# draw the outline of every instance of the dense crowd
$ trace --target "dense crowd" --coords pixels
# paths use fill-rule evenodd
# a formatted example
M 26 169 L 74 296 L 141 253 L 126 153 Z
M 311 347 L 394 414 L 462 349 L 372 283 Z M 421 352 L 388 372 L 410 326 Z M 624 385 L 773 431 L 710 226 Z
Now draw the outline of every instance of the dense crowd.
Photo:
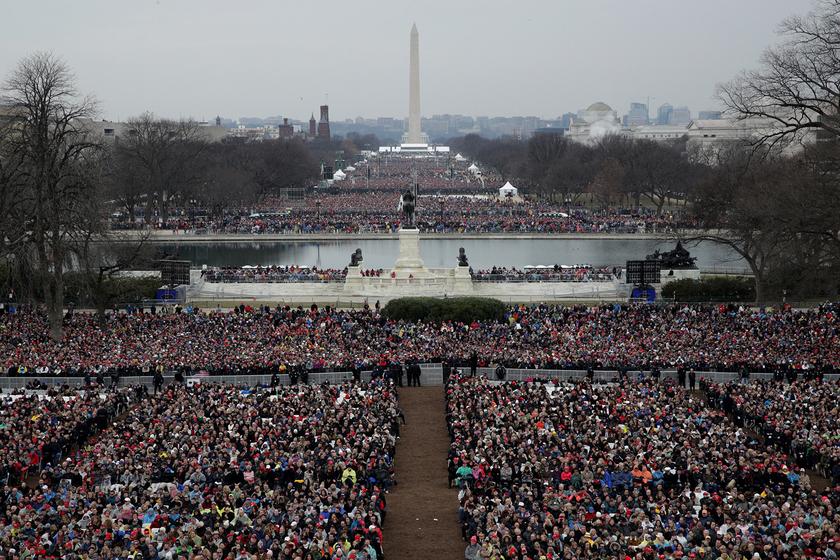
M 401 217 L 397 210 L 400 194 L 417 182 L 419 189 L 417 204 L 416 226 L 426 233 L 638 233 L 669 232 L 677 228 L 698 228 L 697 220 L 681 212 L 657 215 L 652 209 L 616 208 L 596 210 L 577 205 L 516 197 L 511 199 L 498 197 L 498 189 L 504 182 L 499 175 L 486 174 L 480 179 L 467 169 L 465 162 L 449 162 L 391 158 L 368 169 L 365 163 L 351 172 L 347 179 L 335 182 L 328 191 L 317 190 L 300 199 L 285 199 L 266 197 L 245 207 L 229 207 L 222 210 L 196 207 L 175 207 L 166 219 L 156 216 L 152 221 L 156 229 L 203 234 L 323 234 L 394 233 L 399 229 Z M 146 226 L 142 220 L 131 221 L 117 212 L 112 221 L 113 229 L 134 229 Z
M 589 265 L 577 265 L 571 266 L 556 265 L 552 266 L 543 266 L 520 269 L 513 267 L 501 267 L 495 266 L 489 269 L 484 269 L 472 272 L 472 280 L 482 282 L 609 282 L 613 280 L 617 271 L 611 267 L 604 267 L 596 268 Z
M 696 223 L 689 218 L 617 209 L 607 211 L 573 210 L 569 213 L 558 208 L 534 210 L 527 203 L 520 206 L 501 203 L 491 212 L 473 208 L 473 202 L 459 203 L 449 202 L 444 211 L 438 206 L 425 206 L 421 198 L 415 225 L 424 233 L 661 233 L 665 233 L 681 227 L 695 227 Z M 338 211 L 326 211 L 312 207 L 281 209 L 261 212 L 241 211 L 228 211 L 217 217 L 200 215 L 171 217 L 165 224 L 159 224 L 159 229 L 202 234 L 328 234 L 391 233 L 398 231 L 401 221 L 395 205 L 387 210 L 373 210 L 361 208 Z M 115 224 L 115 228 L 128 228 L 127 224 Z M 373 199 L 380 195 L 368 195 Z
M 94 391 L 82 392 L 54 389 L 42 393 L 23 391 L 11 394 L 7 393 L 0 395 L 0 428 L 3 434 L 3 443 L 0 447 L 0 478 L 10 484 L 20 484 L 32 473 L 37 473 L 44 463 L 56 463 L 77 444 L 85 442 L 88 438 L 106 427 L 112 418 L 118 415 L 140 397 L 135 391 L 125 389 L 102 395 Z
M 201 275 L 206 282 L 215 283 L 236 283 L 245 282 L 268 283 L 316 283 L 343 282 L 347 275 L 347 269 L 324 269 L 313 267 L 291 265 L 287 266 L 272 265 L 270 266 L 216 267 L 202 270 Z M 596 268 L 589 265 L 554 265 L 518 269 L 514 267 L 493 267 L 472 272 L 472 280 L 482 282 L 608 282 L 613 280 L 616 270 L 611 267 L 602 267 Z M 382 276 L 382 270 L 364 270 L 359 272 L 365 276 Z
M 374 161 L 362 162 L 342 180 L 334 182 L 333 187 L 345 191 L 389 191 L 403 190 L 417 181 L 424 193 L 443 194 L 455 193 L 464 194 L 479 194 L 493 190 L 492 186 L 504 184 L 501 175 L 488 169 L 472 171 L 469 163 L 448 158 L 435 158 L 431 159 L 395 156 L 385 156 Z
M 390 384 L 379 380 L 368 385 L 310 386 L 244 390 L 230 386 L 173 384 L 153 399 L 132 406 L 96 437 L 77 441 L 79 447 L 57 460 L 46 457 L 33 485 L 10 479 L 0 503 L 0 555 L 6 558 L 129 559 L 267 559 L 376 560 L 383 557 L 381 527 L 386 514 L 385 492 L 393 483 L 392 463 L 396 440 L 398 405 Z M 22 417 L 30 413 L 27 397 L 13 401 L 4 413 Z M 29 444 L 44 444 L 51 431 L 34 430 Z
M 755 380 L 747 384 L 726 384 L 704 383 L 704 388 L 713 403 L 734 416 L 737 423 L 746 425 L 764 436 L 767 443 L 793 456 L 800 465 L 813 469 L 818 469 L 828 477 L 840 483 L 840 384 L 816 379 L 791 379 L 789 383 L 779 379 L 771 381 Z
M 681 367 L 702 370 L 735 371 L 745 366 L 754 371 L 814 370 L 827 372 L 840 370 L 840 350 L 837 309 L 830 305 L 808 310 L 767 310 L 732 306 L 680 305 L 653 306 L 616 304 L 593 307 L 539 305 L 510 307 L 503 320 L 466 323 L 390 321 L 376 309 L 340 310 L 329 307 L 296 308 L 284 307 L 237 308 L 235 313 L 196 310 L 166 315 L 146 313 L 114 313 L 103 318 L 79 312 L 66 317 L 62 341 L 51 340 L 45 317 L 34 312 L 0 315 L 0 367 L 10 375 L 34 375 L 39 367 L 53 375 L 80 375 L 113 370 L 128 375 L 163 367 L 167 371 L 237 373 L 272 373 L 282 364 L 302 365 L 308 370 L 368 368 L 381 361 L 466 363 L 475 354 L 481 367 L 501 363 L 508 367 L 557 369 Z
M 242 267 L 216 267 L 204 270 L 200 273 L 206 282 L 223 283 L 255 282 L 260 283 L 322 283 L 344 281 L 347 271 L 336 269 L 325 269 L 316 267 L 292 266 L 264 266 Z
M 604 558 L 657 559 L 689 558 L 753 560 L 796 558 L 836 558 L 840 550 L 839 489 L 814 490 L 806 473 L 794 467 L 789 456 L 764 446 L 699 397 L 668 382 L 639 381 L 617 385 L 514 383 L 493 384 L 483 379 L 454 376 L 447 387 L 447 418 L 452 442 L 449 460 L 450 480 L 459 487 L 459 512 L 468 560 L 491 558 L 504 560 Z

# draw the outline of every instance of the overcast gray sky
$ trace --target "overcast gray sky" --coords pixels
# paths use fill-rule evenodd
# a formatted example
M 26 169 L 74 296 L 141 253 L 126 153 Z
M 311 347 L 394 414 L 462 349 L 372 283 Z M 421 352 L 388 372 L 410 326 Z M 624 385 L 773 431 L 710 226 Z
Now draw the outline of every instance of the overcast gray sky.
M 776 26 L 785 16 L 810 10 L 811 0 L 445 0 L 355 0 L 351 2 L 328 0 L 2 0 L 3 30 L 0 34 L 0 74 L 5 78 L 20 58 L 38 49 L 57 52 L 74 70 L 81 89 L 100 99 L 103 118 L 124 119 L 148 110 L 162 116 L 209 119 L 218 114 L 228 117 L 280 115 L 306 119 L 329 94 L 331 119 L 407 115 L 409 29 L 415 20 L 420 33 L 422 112 L 496 116 L 529 115 L 551 118 L 601 99 L 623 114 L 631 101 L 687 105 L 694 111 L 714 107 L 714 87 L 744 68 L 755 66 L 763 49 L 776 40 Z

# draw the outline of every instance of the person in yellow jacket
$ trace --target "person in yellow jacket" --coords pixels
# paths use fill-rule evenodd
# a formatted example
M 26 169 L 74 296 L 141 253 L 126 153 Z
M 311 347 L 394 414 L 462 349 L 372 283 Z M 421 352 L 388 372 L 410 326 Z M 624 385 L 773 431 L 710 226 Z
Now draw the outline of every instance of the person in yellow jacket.
M 356 471 L 349 464 L 342 472 L 341 480 L 343 484 L 350 486 L 356 485 L 357 477 Z

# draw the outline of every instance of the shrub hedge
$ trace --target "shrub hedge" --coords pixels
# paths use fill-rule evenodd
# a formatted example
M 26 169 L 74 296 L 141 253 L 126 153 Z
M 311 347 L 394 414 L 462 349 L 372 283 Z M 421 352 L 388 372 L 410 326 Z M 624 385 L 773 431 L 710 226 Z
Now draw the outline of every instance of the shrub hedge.
M 436 298 L 430 297 L 406 297 L 392 300 L 386 304 L 382 311 L 383 315 L 389 319 L 413 321 L 451 321 L 467 323 L 474 321 L 503 320 L 508 307 L 502 302 L 493 298 L 470 297 Z
M 661 297 L 681 302 L 748 302 L 755 301 L 755 291 L 754 280 L 745 278 L 717 276 L 698 280 L 690 279 L 684 279 L 670 282 L 662 288 Z

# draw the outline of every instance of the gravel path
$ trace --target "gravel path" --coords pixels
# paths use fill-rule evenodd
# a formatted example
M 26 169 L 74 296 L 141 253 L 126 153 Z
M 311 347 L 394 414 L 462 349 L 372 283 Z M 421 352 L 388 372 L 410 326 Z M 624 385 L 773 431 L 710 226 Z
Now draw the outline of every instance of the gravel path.
M 465 545 L 462 541 L 457 520 L 457 490 L 447 488 L 446 460 L 449 443 L 445 420 L 443 387 L 438 386 L 415 388 L 401 388 L 399 396 L 408 423 L 401 427 L 401 438 L 398 444 L 395 462 L 398 483 L 388 496 L 388 511 L 384 535 L 385 556 L 389 560 L 432 559 L 453 560 L 463 559 Z

